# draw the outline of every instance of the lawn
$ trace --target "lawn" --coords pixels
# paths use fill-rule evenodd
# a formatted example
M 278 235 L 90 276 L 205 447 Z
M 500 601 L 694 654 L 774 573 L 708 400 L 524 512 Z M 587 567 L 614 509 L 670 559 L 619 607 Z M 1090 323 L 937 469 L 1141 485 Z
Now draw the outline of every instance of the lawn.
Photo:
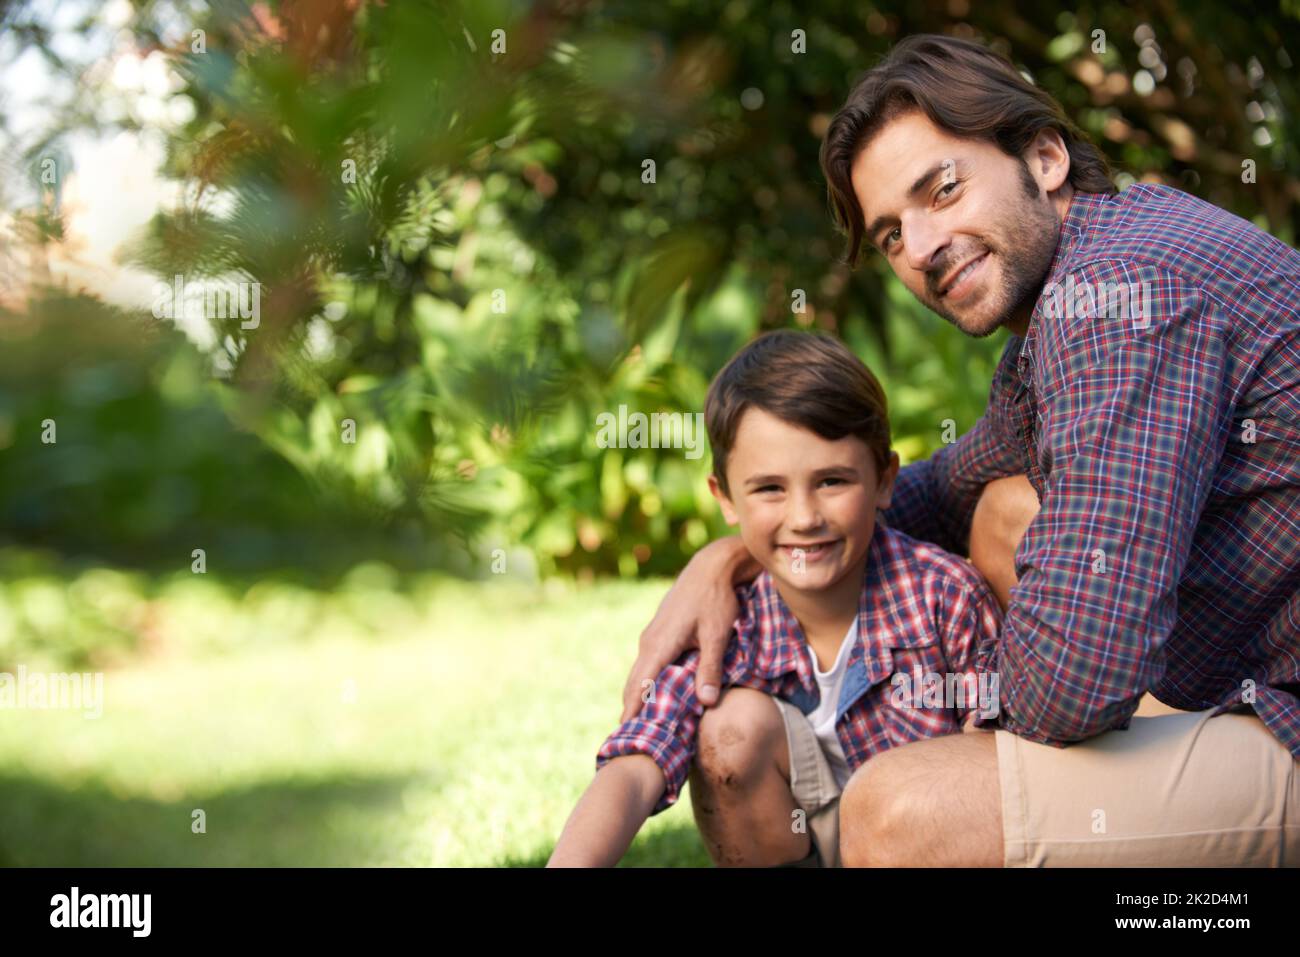
M 378 602 L 304 591 L 275 614 L 260 613 L 257 594 L 230 594 L 226 604 L 169 615 L 164 599 L 148 649 L 105 671 L 103 716 L 93 720 L 76 711 L 0 710 L 0 864 L 76 866 L 536 866 L 544 864 L 571 808 L 594 772 L 595 750 L 617 722 L 622 684 L 642 628 L 666 586 L 662 583 L 533 586 L 507 582 L 472 584 L 440 581 Z M 646 824 L 623 862 L 632 866 L 704 866 L 708 864 L 686 797 Z M 191 641 L 188 633 L 239 634 L 227 644 Z M 205 812 L 206 833 L 191 830 L 194 810 Z

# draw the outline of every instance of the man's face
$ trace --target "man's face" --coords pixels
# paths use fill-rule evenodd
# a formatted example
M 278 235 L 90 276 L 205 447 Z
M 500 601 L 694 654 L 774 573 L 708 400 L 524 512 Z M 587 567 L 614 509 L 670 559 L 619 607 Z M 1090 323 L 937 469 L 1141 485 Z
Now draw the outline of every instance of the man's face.
M 866 224 L 865 239 L 883 253 L 896 274 L 921 302 L 972 337 L 984 337 L 1009 321 L 1026 322 L 1046 277 L 1059 236 L 1060 220 L 1049 198 L 1021 158 L 1008 156 L 990 142 L 958 138 L 939 128 L 920 111 L 909 111 L 887 122 L 856 157 L 850 175 Z
M 853 436 L 831 441 L 755 407 L 743 413 L 726 466 L 730 494 L 722 493 L 716 478 L 710 476 L 710 486 L 729 524 L 738 524 L 746 547 L 783 587 L 805 592 L 822 592 L 840 585 L 854 592 L 860 587 L 860 578 L 846 578 L 850 572 L 860 572 L 874 530 L 876 509 L 888 507 L 898 466 L 896 454 L 882 476 L 866 443 Z

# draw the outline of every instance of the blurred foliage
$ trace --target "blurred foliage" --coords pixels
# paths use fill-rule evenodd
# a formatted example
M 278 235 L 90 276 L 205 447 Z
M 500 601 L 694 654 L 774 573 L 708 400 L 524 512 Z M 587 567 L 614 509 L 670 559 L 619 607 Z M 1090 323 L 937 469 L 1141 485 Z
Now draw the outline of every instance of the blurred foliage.
M 370 497 L 351 494 L 343 482 L 311 479 L 253 435 L 236 430 L 221 402 L 226 392 L 207 373 L 208 360 L 171 326 L 112 308 L 90 298 L 50 296 L 33 302 L 22 315 L 0 310 L 0 511 L 0 526 L 9 540 L 60 553 L 83 565 L 107 558 L 129 565 L 191 570 L 193 549 L 202 549 L 209 569 L 234 580 L 276 567 L 292 575 L 340 575 L 358 552 L 367 550 L 400 566 L 465 566 L 465 557 L 447 547 L 457 530 L 370 507 Z
M 979 416 L 1001 338 L 971 341 L 915 303 L 877 260 L 852 273 L 840 262 L 816 158 L 820 135 L 856 77 L 903 34 L 927 31 L 981 38 L 1010 55 L 1105 148 L 1122 181 L 1168 181 L 1249 218 L 1293 244 L 1300 224 L 1297 149 L 1296 4 L 1242 6 L 1228 16 L 1216 4 L 1084 3 L 1067 12 L 1030 4 L 907 3 L 667 2 L 284 2 L 134 5 L 136 42 L 167 55 L 195 109 L 189 123 L 167 130 L 167 173 L 186 185 L 186 204 L 156 216 L 133 258 L 161 276 L 260 282 L 262 322 L 254 331 L 220 318 L 210 364 L 225 413 L 323 490 L 422 539 L 475 541 L 483 570 L 494 548 L 523 549 L 545 573 L 669 573 L 722 526 L 703 483 L 709 459 L 689 460 L 678 450 L 597 448 L 596 417 L 604 411 L 698 412 L 710 376 L 759 329 L 807 325 L 841 334 L 884 380 L 890 396 L 896 445 L 907 460 L 933 452 L 948 418 L 964 432 Z M 293 480 L 270 475 L 236 503 L 231 533 L 279 537 L 281 518 L 312 509 Z M 94 519 L 106 539 L 173 514 L 183 496 L 163 480 L 154 505 L 129 508 L 108 490 Z M 72 515 L 53 525 L 47 499 L 15 526 L 19 537 L 61 541 Z M 214 489 L 239 485 L 225 431 L 209 441 Z M 171 430 L 200 436 L 161 391 L 176 421 L 136 437 L 141 457 Z M 21 460 L 8 450 L 1 482 L 32 482 L 49 461 Z M 101 434 L 78 452 L 88 461 L 114 454 Z M 1245 159 L 1256 161 L 1256 182 L 1241 181 Z M 356 444 L 342 441 L 344 420 L 356 422 Z M 791 309 L 802 289 L 807 311 Z

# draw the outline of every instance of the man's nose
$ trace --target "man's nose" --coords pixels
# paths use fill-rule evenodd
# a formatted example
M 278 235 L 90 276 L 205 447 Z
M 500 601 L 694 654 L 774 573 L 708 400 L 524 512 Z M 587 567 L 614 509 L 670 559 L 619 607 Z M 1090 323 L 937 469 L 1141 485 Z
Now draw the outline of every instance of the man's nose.
M 902 228 L 905 256 L 910 267 L 923 274 L 933 271 L 950 241 L 949 233 L 930 216 L 919 215 L 904 219 Z M 935 282 L 943 277 L 935 275 Z

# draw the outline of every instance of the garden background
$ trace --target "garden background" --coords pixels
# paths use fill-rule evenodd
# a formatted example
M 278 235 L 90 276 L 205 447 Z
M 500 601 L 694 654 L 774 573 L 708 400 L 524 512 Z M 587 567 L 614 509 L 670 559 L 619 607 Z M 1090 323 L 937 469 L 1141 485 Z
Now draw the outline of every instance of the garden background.
M 844 266 L 816 159 L 821 135 L 858 74 L 907 33 L 942 32 L 990 42 L 1057 98 L 1112 159 L 1118 184 L 1168 182 L 1240 214 L 1294 246 L 1299 225 L 1300 3 L 1022 3 L 702 1 L 109 2 L 0 4 L 0 671 L 103 673 L 103 712 L 0 708 L 0 865 L 541 865 L 620 713 L 622 680 L 669 577 L 724 527 L 704 484 L 709 456 L 597 446 L 597 415 L 619 410 L 696 413 L 711 375 L 757 331 L 794 325 L 841 335 L 881 377 L 890 399 L 896 450 L 912 462 L 977 421 L 1003 335 L 973 342 L 914 302 L 878 259 Z M 113 201 L 141 216 L 108 268 L 155 282 L 259 282 L 260 317 L 158 317 L 158 295 L 109 296 L 92 260 L 94 211 Z M 708 865 L 686 799 L 644 827 L 625 864 Z M 95 178 L 94 144 L 143 144 L 171 198 L 153 208 L 130 179 Z

